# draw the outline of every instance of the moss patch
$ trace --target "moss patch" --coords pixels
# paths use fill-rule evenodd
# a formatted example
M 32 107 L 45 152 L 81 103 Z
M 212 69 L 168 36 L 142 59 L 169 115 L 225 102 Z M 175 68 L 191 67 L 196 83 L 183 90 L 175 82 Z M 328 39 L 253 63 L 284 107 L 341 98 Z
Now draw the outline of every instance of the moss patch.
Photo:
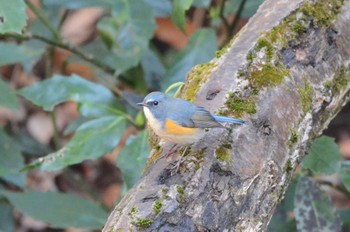
M 350 75 L 349 71 L 344 68 L 346 67 L 341 67 L 337 73 L 336 73 L 334 78 L 330 81 L 326 81 L 324 84 L 324 87 L 332 91 L 333 94 L 337 94 L 338 93 L 344 88 L 347 86 L 350 80 Z
M 283 66 L 282 67 L 274 66 L 271 64 L 264 64 L 261 68 L 260 70 L 252 70 L 250 73 L 250 84 L 253 89 L 260 89 L 264 87 L 274 87 L 281 84 L 284 78 L 290 76 L 289 69 L 288 69 Z
M 302 88 L 298 88 L 297 90 L 299 94 L 299 100 L 301 105 L 304 112 L 311 110 L 312 106 L 312 88 L 309 82 L 305 76 L 304 79 L 304 87 Z
M 227 106 L 228 110 L 219 111 L 218 114 L 220 115 L 241 117 L 244 113 L 252 114 L 256 113 L 256 110 L 254 100 L 251 98 L 240 98 L 236 96 L 232 93 L 230 93 L 228 99 L 225 104 Z
M 133 206 L 130 211 L 129 214 L 130 215 L 134 215 L 139 212 L 138 211 L 137 207 Z
M 185 201 L 186 197 L 184 193 L 184 191 L 183 186 L 179 185 L 177 185 L 176 188 L 178 195 L 178 201 L 181 202 Z
M 183 153 L 183 157 L 184 157 L 188 156 L 191 152 L 191 148 L 189 145 L 188 147 L 184 147 L 179 150 L 179 155 L 182 155 Z
M 297 21 L 292 27 L 291 29 L 296 33 L 299 34 L 303 33 L 307 31 L 307 27 L 303 25 L 302 21 Z
M 229 149 L 230 148 L 227 148 L 226 144 L 216 149 L 215 153 L 215 157 L 219 160 L 223 162 L 225 161 L 230 162 L 234 161 L 233 160 L 233 159 L 230 154 Z
M 138 218 L 135 225 L 140 228 L 144 229 L 149 228 L 152 223 L 153 223 L 153 219 L 147 218 Z
M 293 170 L 293 166 L 291 160 L 288 160 L 284 168 L 285 172 L 289 173 L 289 172 Z
M 256 49 L 258 51 L 259 51 L 264 48 L 266 49 L 265 53 L 268 61 L 270 61 L 272 59 L 273 55 L 273 48 L 271 44 L 266 38 L 262 37 L 263 38 L 259 38 L 257 42 Z
M 162 190 L 162 197 L 164 200 L 167 196 L 167 194 L 169 190 L 167 187 L 163 187 Z
M 187 82 L 184 87 L 181 94 L 182 98 L 183 98 L 191 102 L 195 101 L 196 95 L 201 85 L 206 82 L 209 77 L 211 73 L 213 68 L 217 65 L 212 62 L 208 62 L 210 63 L 204 64 L 196 65 L 187 76 Z
M 314 20 L 313 21 L 314 27 L 316 27 L 320 24 L 322 26 L 328 27 L 331 24 L 335 17 L 340 11 L 340 9 L 344 2 L 344 0 L 324 0 L 320 1 L 317 1 L 313 4 L 309 2 L 304 3 L 301 7 L 300 10 L 305 16 L 310 17 Z
M 290 138 L 288 142 L 288 146 L 290 147 L 298 141 L 298 136 L 296 130 L 293 128 L 291 128 L 290 133 Z
M 158 200 L 154 202 L 153 206 L 153 210 L 156 216 L 160 213 L 162 206 L 162 201 L 160 200 Z

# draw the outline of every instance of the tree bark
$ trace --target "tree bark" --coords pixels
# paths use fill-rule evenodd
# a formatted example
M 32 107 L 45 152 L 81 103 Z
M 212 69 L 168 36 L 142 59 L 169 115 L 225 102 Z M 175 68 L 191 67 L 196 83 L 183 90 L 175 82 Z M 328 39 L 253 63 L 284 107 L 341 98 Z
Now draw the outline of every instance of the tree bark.
M 197 66 L 189 76 L 183 96 L 189 96 L 189 90 L 196 89 L 195 103 L 203 106 L 212 112 L 235 116 L 241 116 L 250 123 L 243 126 L 233 126 L 226 130 L 221 128 L 209 130 L 204 139 L 192 146 L 179 170 L 175 175 L 171 175 L 171 163 L 179 159 L 178 154 L 159 159 L 150 166 L 137 184 L 126 195 L 110 215 L 103 231 L 265 231 L 276 206 L 283 197 L 297 164 L 301 161 L 314 138 L 320 135 L 332 119 L 350 99 L 350 2 L 346 0 L 309 0 L 266 0 L 260 7 L 257 13 L 233 40 L 227 49 L 223 50 L 221 56 L 211 61 L 207 75 L 200 72 Z M 202 77 L 198 89 L 192 87 L 199 82 L 194 81 L 199 72 Z M 162 145 L 164 153 L 170 145 L 166 143 Z

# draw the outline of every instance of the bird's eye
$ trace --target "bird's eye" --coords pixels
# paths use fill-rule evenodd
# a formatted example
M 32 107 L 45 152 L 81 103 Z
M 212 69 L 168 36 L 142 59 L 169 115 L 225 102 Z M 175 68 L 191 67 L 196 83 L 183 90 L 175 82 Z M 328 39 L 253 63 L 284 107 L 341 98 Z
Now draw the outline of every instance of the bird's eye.
M 153 103 L 156 107 L 158 105 L 158 101 L 154 101 Z

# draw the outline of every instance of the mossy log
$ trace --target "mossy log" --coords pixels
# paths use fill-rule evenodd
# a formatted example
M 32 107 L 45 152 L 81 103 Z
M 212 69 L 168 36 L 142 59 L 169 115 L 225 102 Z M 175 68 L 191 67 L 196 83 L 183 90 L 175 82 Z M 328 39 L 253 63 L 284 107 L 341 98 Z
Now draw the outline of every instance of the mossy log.
M 188 76 L 188 80 L 182 94 L 183 97 L 205 107 L 212 112 L 224 115 L 240 117 L 248 121 L 248 125 L 209 130 L 204 139 L 192 146 L 179 170 L 175 175 L 171 175 L 172 163 L 179 159 L 179 155 L 175 154 L 168 158 L 161 158 L 150 165 L 139 182 L 126 195 L 112 212 L 103 231 L 265 231 L 277 204 L 283 197 L 295 168 L 302 159 L 311 143 L 327 126 L 332 119 L 350 99 L 350 1 L 336 0 L 266 0 L 260 7 L 257 13 L 224 50 L 218 52 L 217 57 L 208 64 L 196 67 Z M 153 151 L 158 155 L 167 151 L 169 146 L 166 142 Z

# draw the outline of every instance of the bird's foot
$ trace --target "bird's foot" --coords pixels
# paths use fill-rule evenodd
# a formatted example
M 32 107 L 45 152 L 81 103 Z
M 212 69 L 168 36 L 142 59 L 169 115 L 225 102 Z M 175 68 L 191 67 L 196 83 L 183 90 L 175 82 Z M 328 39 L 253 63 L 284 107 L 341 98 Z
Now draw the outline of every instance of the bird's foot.
M 178 144 L 174 144 L 169 150 L 158 158 L 158 160 L 162 159 L 163 158 L 168 158 L 168 157 L 176 152 L 177 152 L 178 149 L 175 149 L 177 145 Z
M 178 171 L 181 164 L 183 160 L 183 158 L 188 148 L 188 146 L 186 146 L 186 147 L 183 151 L 181 155 L 179 160 L 176 163 L 171 169 L 172 170 L 171 173 L 172 176 L 176 174 Z

